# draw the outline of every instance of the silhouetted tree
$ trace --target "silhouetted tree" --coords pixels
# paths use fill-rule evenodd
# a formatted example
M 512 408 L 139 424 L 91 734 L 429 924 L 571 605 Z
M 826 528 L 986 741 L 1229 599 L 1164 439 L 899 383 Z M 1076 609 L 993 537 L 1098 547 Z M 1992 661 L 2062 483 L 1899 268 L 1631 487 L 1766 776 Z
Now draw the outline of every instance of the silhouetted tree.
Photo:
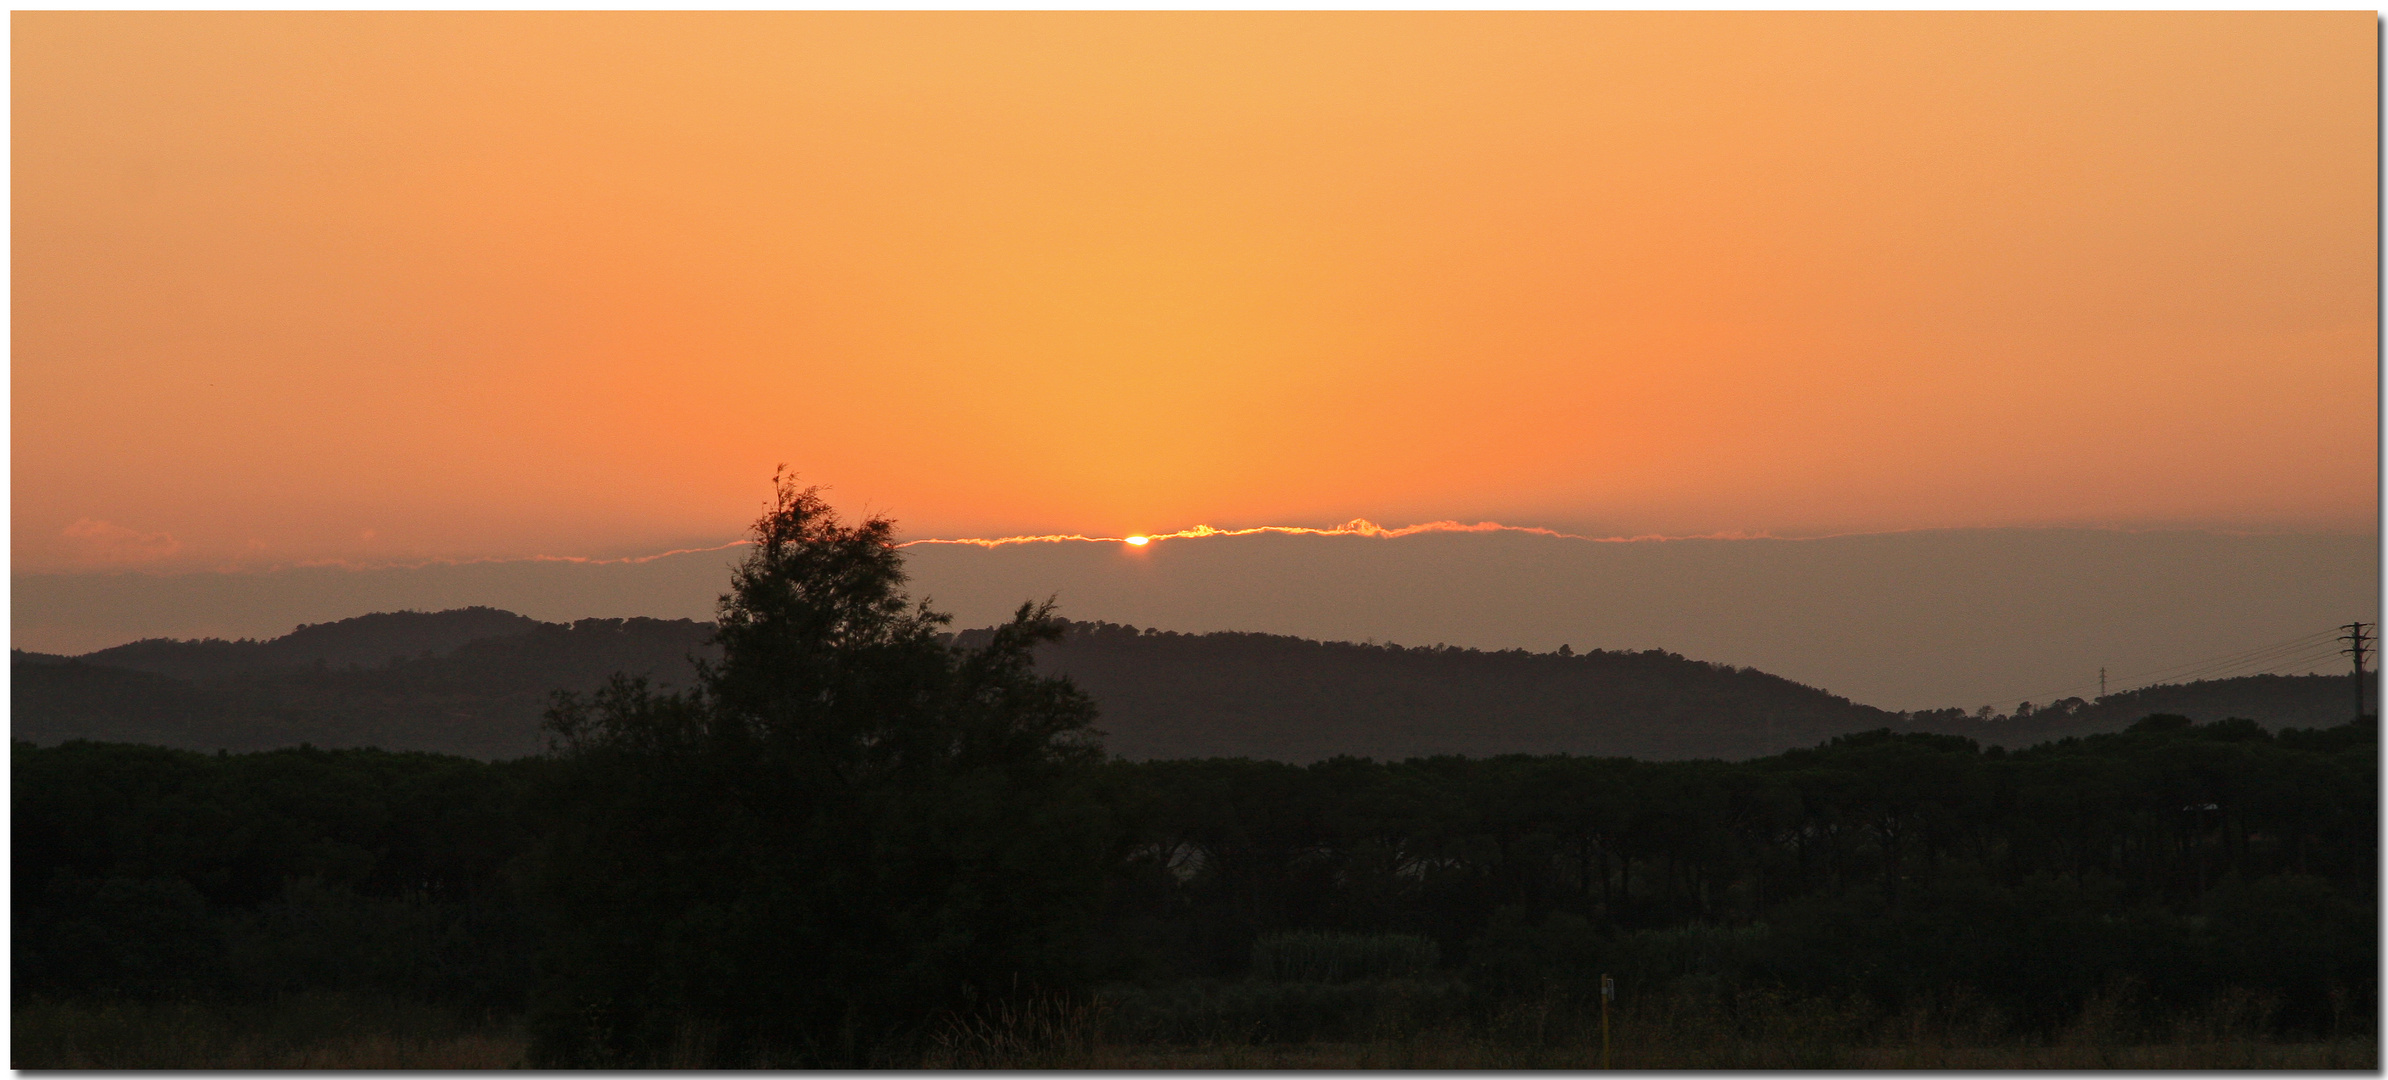
M 664 694 L 625 678 L 587 700 L 561 694 L 549 720 L 558 759 L 541 887 L 551 916 L 533 1059 L 544 1064 L 864 1065 L 897 1062 L 940 1012 L 1021 987 L 1066 988 L 1076 980 L 1073 938 L 1102 896 L 1114 825 L 1092 793 L 1094 706 L 1066 680 L 1035 675 L 1031 649 L 1063 630 L 1050 605 L 1025 605 L 979 649 L 950 648 L 937 634 L 947 617 L 907 600 L 890 522 L 878 517 L 847 528 L 814 491 L 783 480 L 718 611 L 719 662 L 702 665 L 694 691 Z

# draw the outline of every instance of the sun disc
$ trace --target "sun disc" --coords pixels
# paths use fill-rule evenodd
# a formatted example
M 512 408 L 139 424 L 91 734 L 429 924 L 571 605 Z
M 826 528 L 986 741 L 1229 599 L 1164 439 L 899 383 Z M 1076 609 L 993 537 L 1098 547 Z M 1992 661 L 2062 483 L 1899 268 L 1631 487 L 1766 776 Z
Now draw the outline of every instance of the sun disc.
M 1144 546 L 1150 542 L 1150 538 L 1142 535 L 1133 535 L 1125 538 L 1125 543 L 1135 546 Z

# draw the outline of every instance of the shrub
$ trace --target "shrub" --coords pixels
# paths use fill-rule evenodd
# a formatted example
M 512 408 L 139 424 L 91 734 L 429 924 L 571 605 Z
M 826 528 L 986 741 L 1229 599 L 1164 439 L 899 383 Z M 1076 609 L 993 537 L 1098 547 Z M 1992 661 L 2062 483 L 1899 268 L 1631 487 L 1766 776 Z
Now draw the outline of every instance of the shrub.
M 1253 943 L 1251 973 L 1254 978 L 1268 981 L 1333 983 L 1361 980 L 1419 978 L 1433 970 L 1440 958 L 1440 947 L 1431 939 L 1413 935 L 1364 935 L 1345 933 L 1297 932 L 1264 936 Z

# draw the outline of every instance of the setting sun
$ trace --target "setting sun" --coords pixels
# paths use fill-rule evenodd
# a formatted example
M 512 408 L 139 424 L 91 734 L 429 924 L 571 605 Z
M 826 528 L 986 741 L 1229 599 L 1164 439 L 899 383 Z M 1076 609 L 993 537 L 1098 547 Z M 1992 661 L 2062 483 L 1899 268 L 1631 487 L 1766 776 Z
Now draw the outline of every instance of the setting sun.
M 1150 542 L 1149 537 L 1138 535 L 1134 535 L 1125 538 L 1126 543 L 1133 546 L 1144 546 Z

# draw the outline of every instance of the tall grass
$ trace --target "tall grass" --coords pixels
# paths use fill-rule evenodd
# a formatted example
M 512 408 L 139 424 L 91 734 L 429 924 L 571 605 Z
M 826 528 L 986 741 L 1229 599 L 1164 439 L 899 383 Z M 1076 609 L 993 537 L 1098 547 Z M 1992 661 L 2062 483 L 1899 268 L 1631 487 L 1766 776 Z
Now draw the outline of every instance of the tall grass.
M 1199 979 L 1148 986 L 1123 985 L 1103 989 L 1103 1034 L 1110 1042 L 1126 1044 L 1195 1044 L 1218 1043 L 1271 1044 L 1324 1041 L 1369 1041 L 1405 1031 L 1463 1022 L 1470 1006 L 1464 987 L 1447 980 L 1374 980 L 1337 983 Z
M 935 1028 L 917 1060 L 889 1063 L 935 1068 L 1085 1068 L 1592 1069 L 1602 1066 L 1598 1001 L 1554 993 L 1462 1008 L 1451 985 L 1391 980 L 1379 983 L 1224 983 L 1080 997 L 1045 995 L 996 1002 Z M 1960 992 L 1888 1013 L 1849 999 L 1801 998 L 1770 991 L 1628 993 L 1611 1010 L 1611 1066 L 1621 1069 L 2092 1069 L 2378 1069 L 2375 1033 L 2297 1042 L 2267 1038 L 2273 1005 L 2260 994 L 2224 990 L 2201 1009 L 2152 1017 L 2122 983 L 2091 999 L 2069 1025 L 2051 1037 L 2017 1037 L 1997 1011 Z M 14 1069 L 484 1069 L 522 1066 L 528 1039 L 515 1021 L 353 995 L 309 994 L 261 1005 L 18 1002 L 12 1017 Z M 690 1024 L 660 1063 L 669 1068 L 709 1064 L 706 1031 Z M 1299 1035 L 1292 1016 L 1267 1009 L 1299 1009 L 1288 994 L 1351 1014 Z M 1221 1021 L 1260 1018 L 1256 1027 Z
M 401 1001 L 342 994 L 308 993 L 260 1004 L 17 1001 L 11 1013 L 11 1069 L 489 1069 L 521 1066 L 528 1039 L 511 1018 L 477 1016 Z
M 935 1031 L 921 1065 L 927 1068 L 1025 1068 L 1042 1069 L 1095 1067 L 1095 1057 L 1104 1040 L 1105 1004 L 1098 999 L 1077 999 L 1059 995 L 1040 994 L 1021 1000 L 1002 1000 L 974 1013 L 950 1017 Z
M 2267 1006 L 2260 996 L 2225 990 L 2207 1008 L 2149 1024 L 2124 984 L 2094 998 L 2070 1026 L 2054 1037 L 2011 1036 L 2006 1018 L 1968 994 L 1954 993 L 1890 1014 L 1852 999 L 1797 998 L 1772 991 L 1663 993 L 1619 1002 L 1610 1015 L 1611 1067 L 1717 1069 L 2326 1068 L 2377 1069 L 2379 1047 L 2373 1034 L 2294 1043 L 2269 1039 Z M 1471 1013 L 1408 1014 L 1408 1022 L 1373 1022 L 1357 1037 L 1272 1039 L 1267 1023 L 1245 1030 L 1181 1020 L 1178 1032 L 1209 1029 L 1201 1038 L 1162 1038 L 1151 1014 L 1170 1005 L 1215 1013 L 1235 984 L 1221 984 L 1203 995 L 1117 997 L 1064 1006 L 1059 1002 L 980 1018 L 924 1063 L 934 1066 L 1042 1068 L 1594 1069 L 1602 1065 L 1599 1003 L 1558 994 L 1514 999 Z M 1249 982 L 1241 985 L 1257 995 L 1272 988 Z

